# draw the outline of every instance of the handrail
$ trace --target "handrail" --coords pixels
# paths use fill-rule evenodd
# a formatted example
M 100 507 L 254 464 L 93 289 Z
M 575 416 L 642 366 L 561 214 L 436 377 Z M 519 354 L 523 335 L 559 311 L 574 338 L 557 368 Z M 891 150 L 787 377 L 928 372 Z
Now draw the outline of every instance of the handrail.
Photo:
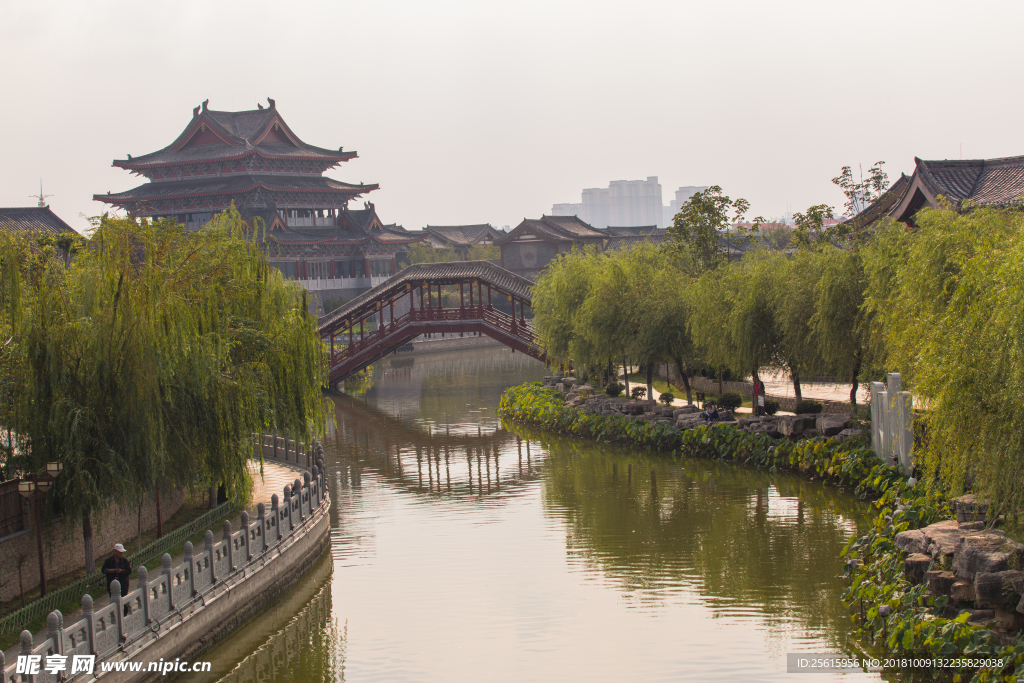
M 323 459 L 316 464 L 291 486 L 285 486 L 282 500 L 275 494 L 269 507 L 259 502 L 257 518 L 251 521 L 243 510 L 241 527 L 235 532 L 227 521 L 223 528 L 223 540 L 214 543 L 212 529 L 205 533 L 205 548 L 194 547 L 189 541 L 184 544 L 184 563 L 172 568 L 170 554 L 163 554 L 162 571 L 151 574 L 140 565 L 138 571 L 138 587 L 123 596 L 115 590 L 108 605 L 95 607 L 89 594 L 82 595 L 83 619 L 67 625 L 59 611 L 49 611 L 47 636 L 37 646 L 30 632 L 22 631 L 21 654 L 92 654 L 101 660 L 122 650 L 126 645 L 156 633 L 159 639 L 161 622 L 199 600 L 230 576 L 246 577 L 253 563 L 265 563 L 268 552 L 323 518 L 328 500 Z M 186 525 L 199 528 L 224 512 L 230 504 L 223 504 Z M 14 664 L 6 664 L 0 652 L 0 674 L 4 680 L 14 680 Z M 186 526 L 160 540 L 158 544 L 168 544 L 186 537 Z M 143 560 L 159 551 L 153 542 L 131 557 Z M 54 592 L 53 597 L 79 587 L 82 582 L 95 580 L 96 574 Z M 25 608 L 38 609 L 45 599 Z
M 97 587 L 101 588 L 105 578 L 102 572 L 95 572 L 33 601 L 14 612 L 0 619 L 0 633 L 12 633 L 22 629 L 40 617 L 56 609 L 92 588 Z M 202 527 L 226 514 L 232 504 L 226 502 L 212 509 L 181 527 L 154 541 L 127 557 L 133 568 L 143 565 L 192 536 Z

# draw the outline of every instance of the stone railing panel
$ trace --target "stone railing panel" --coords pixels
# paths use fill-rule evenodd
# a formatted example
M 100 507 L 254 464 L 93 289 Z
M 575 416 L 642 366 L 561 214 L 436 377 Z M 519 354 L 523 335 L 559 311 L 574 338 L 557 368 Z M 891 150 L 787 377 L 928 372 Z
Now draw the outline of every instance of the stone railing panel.
M 70 656 L 77 655 L 86 655 L 91 653 L 91 649 L 89 639 L 89 620 L 84 618 L 64 628 L 62 632 L 62 654 Z
M 189 556 L 184 563 L 180 565 L 172 571 L 172 587 L 171 592 L 173 605 L 179 608 L 192 599 L 193 595 L 191 578 L 192 576 L 191 559 Z M 192 546 L 188 542 L 186 546 Z
M 118 647 L 120 640 L 120 629 L 118 617 L 118 606 L 115 602 L 96 611 L 94 617 L 94 626 L 95 630 L 94 641 L 94 647 L 97 657 L 102 658 L 114 651 Z
M 162 575 L 148 584 L 149 616 L 150 620 L 160 620 L 171 611 L 170 596 L 170 577 L 166 575 Z
M 231 559 L 231 545 L 230 541 L 223 541 L 215 545 L 214 553 L 213 572 L 214 576 L 219 581 L 230 574 L 232 566 Z
M 145 615 L 145 607 L 143 603 L 146 593 L 140 589 L 135 589 L 122 599 L 122 623 L 125 634 L 129 639 L 143 630 L 147 627 Z

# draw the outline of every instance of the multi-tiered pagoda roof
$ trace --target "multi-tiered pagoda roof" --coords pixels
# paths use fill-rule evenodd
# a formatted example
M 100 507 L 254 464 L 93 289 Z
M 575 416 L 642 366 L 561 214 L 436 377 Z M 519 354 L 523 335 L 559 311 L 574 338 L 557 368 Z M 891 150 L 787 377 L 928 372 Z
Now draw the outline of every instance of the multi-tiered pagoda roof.
M 304 219 L 321 219 L 318 225 L 336 224 L 338 214 L 345 209 L 349 201 L 377 188 L 376 184 L 368 185 L 347 183 L 322 176 L 324 172 L 357 156 L 356 152 L 321 148 L 303 142 L 290 128 L 281 116 L 273 99 L 269 99 L 269 107 L 250 111 L 228 112 L 207 109 L 208 101 L 193 110 L 193 117 L 182 133 L 167 147 L 145 155 L 114 161 L 113 165 L 144 177 L 150 181 L 124 192 L 95 195 L 94 199 L 116 206 L 136 215 L 176 217 L 184 223 L 203 223 L 212 214 L 226 209 L 233 201 L 246 220 L 259 215 L 270 224 L 278 216 L 286 223 L 289 216 Z

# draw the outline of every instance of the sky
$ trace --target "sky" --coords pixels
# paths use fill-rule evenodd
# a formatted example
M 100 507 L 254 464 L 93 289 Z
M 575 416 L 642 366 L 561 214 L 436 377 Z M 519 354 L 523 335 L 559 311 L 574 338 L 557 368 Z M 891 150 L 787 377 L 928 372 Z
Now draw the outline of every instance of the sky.
M 41 178 L 52 209 L 79 231 L 107 207 L 91 195 L 131 189 L 140 179 L 110 165 L 113 160 L 152 152 L 171 143 L 189 122 L 193 108 L 206 98 L 214 110 L 250 110 L 270 96 L 293 131 L 310 145 L 358 151 L 359 157 L 326 173 L 339 180 L 380 184 L 369 196 L 383 220 L 406 226 L 490 223 L 500 228 L 550 211 L 553 203 L 579 202 L 582 188 L 606 186 L 612 180 L 659 177 L 666 205 L 679 185 L 720 185 L 729 196 L 749 199 L 751 214 L 770 218 L 824 202 L 841 209 L 844 198 L 830 181 L 843 167 L 885 161 L 891 180 L 913 171 L 914 159 L 990 158 L 1024 154 L 1020 123 L 1024 94 L 1019 29 L 1024 23 L 1024 2 L 774 0 L 656 1 L 559 0 L 500 2 L 481 0 L 233 2 L 0 1 L 0 90 L 4 95 L 0 206 L 33 206 Z

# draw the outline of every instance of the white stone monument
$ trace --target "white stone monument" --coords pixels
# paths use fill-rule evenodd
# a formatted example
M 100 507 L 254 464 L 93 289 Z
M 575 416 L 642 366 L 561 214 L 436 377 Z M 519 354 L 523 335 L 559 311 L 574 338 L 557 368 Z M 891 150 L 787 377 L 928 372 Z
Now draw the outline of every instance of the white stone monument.
M 888 373 L 886 379 L 886 383 L 871 382 L 871 399 L 872 447 L 877 455 L 891 465 L 899 466 L 904 472 L 909 473 L 912 467 L 913 434 L 912 423 L 912 397 L 910 392 L 901 391 L 901 378 L 899 373 Z

